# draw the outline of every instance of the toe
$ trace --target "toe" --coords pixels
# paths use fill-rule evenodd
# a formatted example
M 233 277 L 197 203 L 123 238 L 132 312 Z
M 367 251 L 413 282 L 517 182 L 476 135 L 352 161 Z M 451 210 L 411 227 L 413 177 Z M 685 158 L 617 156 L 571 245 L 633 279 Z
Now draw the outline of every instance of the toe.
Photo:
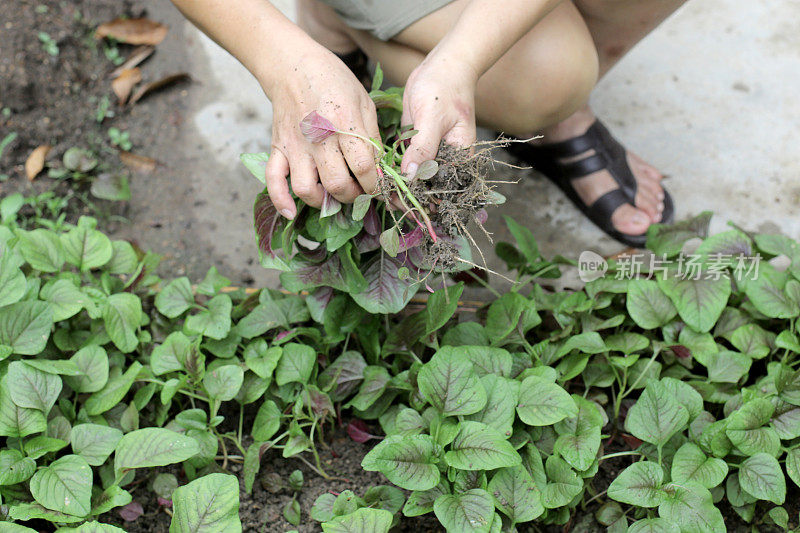
M 650 216 L 644 211 L 629 204 L 620 206 L 613 214 L 611 218 L 614 226 L 620 232 L 627 235 L 640 235 L 645 233 L 652 222 Z
M 663 210 L 663 203 L 652 193 L 643 189 L 638 189 L 635 201 L 636 208 L 646 213 L 651 222 L 658 222 L 660 219 L 660 215 Z

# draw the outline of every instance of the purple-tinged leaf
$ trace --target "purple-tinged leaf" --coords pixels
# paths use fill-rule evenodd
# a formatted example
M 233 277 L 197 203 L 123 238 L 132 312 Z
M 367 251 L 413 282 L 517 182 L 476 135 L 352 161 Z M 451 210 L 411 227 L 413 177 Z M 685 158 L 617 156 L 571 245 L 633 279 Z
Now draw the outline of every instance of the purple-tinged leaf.
M 403 253 L 396 258 L 392 258 L 385 254 L 378 254 L 364 266 L 364 277 L 368 285 L 365 291 L 357 293 L 351 293 L 351 297 L 364 309 L 370 313 L 385 314 L 393 314 L 401 311 L 415 294 L 418 284 L 410 279 L 400 280 L 398 271 L 404 264 L 407 254 Z
M 686 359 L 691 358 L 692 355 L 690 350 L 686 347 L 682 345 L 674 345 L 669 347 L 677 358 L 682 359 Z
M 482 225 L 486 223 L 488 219 L 488 213 L 485 209 L 481 209 L 475 213 L 475 218 L 478 223 Z
M 365 443 L 372 439 L 380 439 L 380 437 L 370 433 L 367 424 L 362 420 L 358 419 L 354 419 L 347 425 L 347 432 L 351 439 L 359 443 Z
M 315 415 L 321 418 L 331 413 L 334 413 L 334 407 L 330 397 L 315 386 L 310 385 L 305 388 L 303 398 L 306 405 L 310 406 Z
M 300 125 L 301 131 L 305 138 L 312 143 L 318 143 L 323 141 L 338 131 L 333 123 L 315 111 L 311 111 L 302 121 Z
M 282 218 L 266 193 L 263 192 L 257 195 L 254 207 L 254 224 L 258 242 L 259 249 L 262 253 L 271 257 L 276 256 L 272 246 L 273 239 L 282 225 Z
M 341 211 L 342 204 L 336 199 L 326 190 L 324 193 L 323 200 L 320 212 L 320 218 L 324 218 L 332 216 L 336 214 Z
M 385 230 L 380 237 L 380 242 L 381 246 L 386 253 L 392 257 L 398 256 L 400 244 L 399 233 L 396 227 Z
M 293 330 L 286 330 L 288 331 L 283 331 L 278 334 L 275 338 L 275 341 L 281 341 L 293 332 Z
M 375 235 L 372 235 L 365 231 L 362 231 L 355 239 L 355 243 L 358 251 L 363 254 L 372 251 L 379 249 L 380 245 L 379 236 Z
M 292 292 L 297 292 L 318 287 L 329 287 L 346 292 L 353 292 L 362 290 L 367 284 L 362 275 L 358 270 L 351 258 L 347 260 L 347 255 L 342 256 L 343 248 L 335 255 L 320 263 L 313 263 L 300 259 L 293 261 L 293 271 L 282 273 L 280 277 L 281 282 L 286 289 Z
M 428 180 L 437 174 L 439 167 L 438 163 L 434 160 L 429 160 L 421 163 L 412 179 L 418 179 L 423 181 Z
M 378 235 L 381 230 L 381 224 L 374 204 L 371 203 L 364 218 L 364 229 L 371 235 Z
M 312 318 L 318 323 L 322 323 L 324 312 L 333 297 L 333 290 L 329 287 L 320 287 L 309 294 L 306 298 L 306 305 L 308 308 Z
M 138 519 L 142 515 L 144 511 L 142 505 L 135 501 L 133 501 L 118 509 L 118 513 L 121 518 L 127 522 L 132 522 Z
M 159 506 L 170 508 L 172 507 L 172 500 L 170 499 L 164 498 L 159 496 L 157 499 Z
M 421 227 L 417 226 L 409 233 L 401 235 L 399 242 L 399 252 L 404 252 L 420 245 L 423 241 L 425 237 L 425 233 Z

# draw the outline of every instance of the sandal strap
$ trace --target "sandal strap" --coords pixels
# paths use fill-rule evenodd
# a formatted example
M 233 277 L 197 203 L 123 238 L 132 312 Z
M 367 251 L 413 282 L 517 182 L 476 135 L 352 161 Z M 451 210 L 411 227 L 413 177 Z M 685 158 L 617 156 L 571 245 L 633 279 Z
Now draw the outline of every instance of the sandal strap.
M 601 154 L 595 154 L 585 158 L 567 163 L 559 163 L 563 177 L 570 180 L 579 179 L 586 176 L 607 168 L 608 164 L 607 159 Z
M 587 215 L 594 220 L 603 221 L 608 225 L 608 228 L 613 229 L 613 225 L 610 218 L 616 209 L 625 204 L 632 204 L 627 195 L 620 188 L 609 191 L 593 202 L 587 209 Z
M 578 156 L 590 150 L 596 150 L 599 144 L 598 139 L 610 134 L 598 119 L 596 120 L 587 130 L 584 134 L 562 141 L 537 146 L 537 148 L 548 153 L 551 157 L 560 158 L 569 158 Z

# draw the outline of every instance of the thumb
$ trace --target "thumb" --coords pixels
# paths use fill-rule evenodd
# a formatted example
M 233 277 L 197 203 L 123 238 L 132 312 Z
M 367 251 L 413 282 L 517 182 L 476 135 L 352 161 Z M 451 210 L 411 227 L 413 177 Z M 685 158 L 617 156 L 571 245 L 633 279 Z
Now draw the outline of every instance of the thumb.
M 444 134 L 442 124 L 431 120 L 421 119 L 414 125 L 419 132 L 411 138 L 409 147 L 405 151 L 401 165 L 401 170 L 404 175 L 411 177 L 415 175 L 420 164 L 426 161 L 434 159 L 437 155 L 440 144 Z

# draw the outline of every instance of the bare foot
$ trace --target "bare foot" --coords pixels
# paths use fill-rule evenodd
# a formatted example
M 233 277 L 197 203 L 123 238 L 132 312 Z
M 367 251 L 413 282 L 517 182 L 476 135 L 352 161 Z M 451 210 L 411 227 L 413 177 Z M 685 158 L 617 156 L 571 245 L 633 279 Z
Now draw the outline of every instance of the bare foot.
M 660 222 L 664 206 L 664 192 L 660 183 L 663 176 L 659 171 L 631 152 L 627 152 L 627 161 L 638 184 L 635 205 L 625 204 L 615 210 L 611 218 L 614 227 L 623 234 L 638 235 L 645 233 L 650 225 Z M 535 144 L 547 144 L 567 140 L 583 134 L 595 122 L 595 117 L 590 108 L 586 106 L 562 122 L 546 129 L 542 133 L 543 137 L 533 142 Z M 586 205 L 590 205 L 604 194 L 619 187 L 608 170 L 602 170 L 572 181 L 575 190 Z M 593 150 L 564 161 L 569 162 L 583 159 L 594 154 Z

